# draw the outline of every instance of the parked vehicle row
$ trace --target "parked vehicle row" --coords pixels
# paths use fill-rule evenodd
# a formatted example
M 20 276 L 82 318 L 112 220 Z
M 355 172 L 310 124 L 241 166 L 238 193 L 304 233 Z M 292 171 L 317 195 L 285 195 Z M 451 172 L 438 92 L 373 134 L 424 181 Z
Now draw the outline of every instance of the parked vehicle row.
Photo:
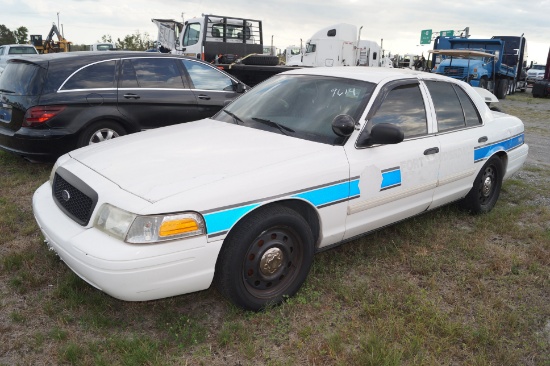
M 473 213 L 488 213 L 498 201 L 502 181 L 520 170 L 528 154 L 523 124 L 518 118 L 490 110 L 483 99 L 472 87 L 461 81 L 435 74 L 384 68 L 345 67 L 300 69 L 279 74 L 261 83 L 210 118 L 131 135 L 69 152 L 58 159 L 47 182 L 34 193 L 32 210 L 47 242 L 76 274 L 95 287 L 121 300 L 140 301 L 156 299 L 207 289 L 213 282 L 224 296 L 245 309 L 258 310 L 295 294 L 307 277 L 315 253 L 353 239 L 377 229 L 455 201 Z M 120 58 L 117 75 L 126 81 L 125 58 Z M 187 70 L 189 59 L 165 58 L 177 62 Z M 128 89 L 118 93 L 122 100 Z
M 248 88 L 238 80 L 203 61 L 174 55 L 116 51 L 108 52 L 85 52 L 78 52 L 37 55 L 14 60 L 7 65 L 6 70 L 0 78 L 0 149 L 19 155 L 31 160 L 53 160 L 65 153 L 80 147 L 135 132 L 210 117 Z

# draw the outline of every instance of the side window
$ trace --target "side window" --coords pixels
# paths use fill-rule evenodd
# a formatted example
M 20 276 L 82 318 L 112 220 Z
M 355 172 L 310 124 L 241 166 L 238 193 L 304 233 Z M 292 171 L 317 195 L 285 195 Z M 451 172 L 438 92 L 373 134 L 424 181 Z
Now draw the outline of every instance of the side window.
M 233 83 L 231 79 L 214 68 L 201 63 L 189 60 L 182 60 L 183 63 L 190 77 L 195 89 L 210 90 L 230 91 L 234 90 Z
M 171 58 L 138 58 L 129 60 L 134 70 L 138 85 L 141 88 L 152 88 L 175 89 L 180 89 L 184 88 L 182 76 L 175 59 Z M 131 72 L 128 65 L 124 70 L 128 70 L 127 76 L 131 79 Z
M 136 73 L 132 64 L 132 60 L 126 59 L 122 61 L 121 73 L 119 81 L 119 88 L 139 88 L 139 85 L 137 79 Z
M 411 84 L 398 86 L 391 90 L 389 92 L 376 112 L 374 116 L 369 120 L 374 125 L 381 123 L 388 123 L 393 124 L 400 128 L 404 133 L 405 138 L 427 134 L 427 122 L 426 111 L 422 94 L 420 90 L 419 84 Z
M 4 47 L 0 47 L 0 55 L 3 55 L 4 53 Z
M 191 23 L 193 24 L 188 24 L 183 38 L 183 42 L 182 46 L 188 46 L 196 44 L 199 40 L 200 32 L 200 24 L 198 23 Z
M 426 84 L 430 92 L 435 108 L 438 126 L 438 131 L 445 131 L 465 127 L 465 123 L 464 114 L 457 94 L 452 84 L 450 83 L 439 81 L 425 81 Z
M 89 65 L 83 68 L 74 74 L 62 85 L 61 90 L 88 89 L 99 89 L 97 88 L 109 89 L 116 88 L 116 60 L 110 60 Z
M 463 89 L 456 85 L 454 87 L 458 95 L 461 104 L 464 111 L 465 120 L 468 127 L 473 126 L 477 126 L 482 124 L 482 120 L 475 106 L 472 101 L 467 94 Z

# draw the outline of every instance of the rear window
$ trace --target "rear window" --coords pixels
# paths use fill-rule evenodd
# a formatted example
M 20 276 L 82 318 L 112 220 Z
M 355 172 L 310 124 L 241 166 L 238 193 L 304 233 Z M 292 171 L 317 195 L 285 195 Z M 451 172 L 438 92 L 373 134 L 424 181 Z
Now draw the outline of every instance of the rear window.
M 15 46 L 17 47 L 10 47 L 9 50 L 8 54 L 37 54 L 37 51 L 32 47 L 19 47 Z
M 45 70 L 34 64 L 17 62 L 17 63 L 12 62 L 7 64 L 5 70 L 0 76 L 0 93 L 7 93 L 17 95 L 35 96 L 40 94 L 42 88 L 44 75 L 45 75 Z

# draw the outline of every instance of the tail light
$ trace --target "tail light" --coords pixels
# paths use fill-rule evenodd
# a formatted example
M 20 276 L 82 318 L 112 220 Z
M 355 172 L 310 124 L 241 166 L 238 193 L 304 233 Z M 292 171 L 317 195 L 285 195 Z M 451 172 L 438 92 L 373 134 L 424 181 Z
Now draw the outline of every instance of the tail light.
M 24 118 L 22 125 L 24 127 L 35 127 L 39 126 L 48 121 L 66 108 L 66 106 L 58 105 L 53 105 L 51 106 L 37 106 L 29 108 L 26 112 Z

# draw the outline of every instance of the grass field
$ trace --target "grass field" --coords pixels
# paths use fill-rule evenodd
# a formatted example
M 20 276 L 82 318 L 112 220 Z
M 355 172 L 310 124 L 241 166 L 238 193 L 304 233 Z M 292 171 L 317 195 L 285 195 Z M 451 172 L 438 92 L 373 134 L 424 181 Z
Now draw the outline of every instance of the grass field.
M 317 255 L 306 283 L 296 296 L 280 306 L 258 313 L 245 312 L 229 304 L 214 289 L 157 301 L 133 303 L 116 300 L 91 287 L 71 272 L 45 245 L 32 215 L 31 198 L 35 189 L 48 179 L 52 164 L 32 164 L 0 151 L 0 365 L 72 364 L 77 365 L 462 365 L 550 365 L 550 165 L 529 164 L 515 177 L 504 184 L 500 200 L 492 213 L 474 217 L 451 205 L 380 231 L 332 250 Z M 548 110 L 538 113 L 531 107 L 535 103 L 550 103 L 550 100 L 535 100 L 524 94 L 510 97 L 509 110 L 524 120 L 527 132 L 548 138 L 550 129 Z

